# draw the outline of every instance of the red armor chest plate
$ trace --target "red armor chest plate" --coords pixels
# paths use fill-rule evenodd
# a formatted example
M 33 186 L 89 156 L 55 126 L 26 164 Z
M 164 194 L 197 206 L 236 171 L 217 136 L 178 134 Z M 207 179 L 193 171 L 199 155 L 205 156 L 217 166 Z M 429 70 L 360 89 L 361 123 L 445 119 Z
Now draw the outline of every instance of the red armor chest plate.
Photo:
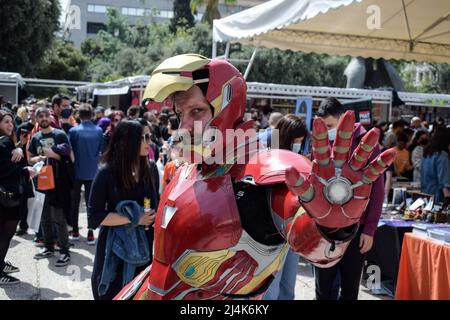
M 198 251 L 213 251 L 231 248 L 237 244 L 242 232 L 240 220 L 230 175 L 225 175 L 202 180 L 199 172 L 194 165 L 185 165 L 179 169 L 168 186 L 169 190 L 163 193 L 158 209 L 155 225 L 155 259 L 165 264 L 171 264 L 175 261 L 188 249 Z

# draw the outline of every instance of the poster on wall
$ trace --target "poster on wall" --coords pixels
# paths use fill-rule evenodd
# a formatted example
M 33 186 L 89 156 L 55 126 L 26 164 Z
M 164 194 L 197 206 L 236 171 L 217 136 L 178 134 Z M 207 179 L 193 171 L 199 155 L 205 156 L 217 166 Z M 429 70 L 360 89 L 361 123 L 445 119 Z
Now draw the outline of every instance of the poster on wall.
M 364 125 L 369 125 L 373 122 L 371 120 L 371 116 L 370 111 L 366 110 L 367 111 L 359 111 L 359 122 Z
M 304 119 L 307 127 L 308 131 L 311 131 L 312 125 L 312 115 L 313 101 L 312 97 L 298 97 L 296 100 L 296 105 L 295 114 L 300 117 Z M 301 154 L 306 155 L 310 153 L 311 145 L 312 142 L 309 135 L 304 140 L 302 144 Z
M 304 119 L 308 129 L 310 132 L 311 128 L 312 112 L 313 101 L 312 97 L 298 97 L 296 100 L 296 105 L 295 114 L 300 117 Z
M 355 118 L 356 122 L 360 122 L 363 125 L 370 125 L 372 122 L 372 102 L 371 98 L 365 97 L 367 98 L 363 98 L 354 100 L 343 101 L 342 103 L 344 107 L 348 110 L 353 110 L 355 113 Z

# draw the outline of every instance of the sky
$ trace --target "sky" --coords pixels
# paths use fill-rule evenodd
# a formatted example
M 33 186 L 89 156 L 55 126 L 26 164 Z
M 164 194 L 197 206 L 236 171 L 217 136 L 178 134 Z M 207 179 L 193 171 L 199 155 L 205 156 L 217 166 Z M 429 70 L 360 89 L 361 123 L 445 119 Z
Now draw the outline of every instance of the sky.
M 71 0 L 59 0 L 60 5 L 61 9 L 60 20 L 59 18 L 60 24 L 61 25 L 63 25 L 65 16 L 66 14 L 65 10 L 67 9 L 67 6 L 70 1 Z

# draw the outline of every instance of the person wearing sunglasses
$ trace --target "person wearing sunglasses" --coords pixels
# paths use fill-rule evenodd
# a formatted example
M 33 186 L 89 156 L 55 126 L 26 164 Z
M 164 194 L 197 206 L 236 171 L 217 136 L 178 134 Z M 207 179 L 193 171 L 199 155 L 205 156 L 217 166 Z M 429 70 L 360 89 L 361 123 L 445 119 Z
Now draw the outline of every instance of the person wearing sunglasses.
M 154 221 L 159 199 L 159 179 L 155 163 L 148 159 L 151 136 L 149 130 L 138 121 L 134 120 L 123 120 L 115 129 L 101 160 L 102 165 L 93 181 L 88 209 L 88 227 L 93 229 L 100 228 L 97 244 L 91 281 L 93 295 L 96 300 L 110 300 L 130 281 L 148 266 L 152 261 L 153 231 L 152 225 Z M 122 245 L 114 240 L 126 229 L 126 240 L 124 244 L 137 250 L 123 250 L 129 254 L 133 256 L 123 259 L 118 257 L 110 250 L 111 246 Z M 151 211 L 144 212 L 144 200 L 150 201 Z M 128 209 L 125 214 L 122 210 L 125 205 Z M 133 259 L 139 257 L 139 264 Z

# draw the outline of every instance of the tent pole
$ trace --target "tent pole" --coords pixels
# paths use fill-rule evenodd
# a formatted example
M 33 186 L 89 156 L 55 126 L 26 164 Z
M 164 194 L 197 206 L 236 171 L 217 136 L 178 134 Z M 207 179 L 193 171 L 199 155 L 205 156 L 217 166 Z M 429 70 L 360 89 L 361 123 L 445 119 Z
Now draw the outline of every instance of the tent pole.
M 391 91 L 391 95 L 389 103 L 388 116 L 388 122 L 391 122 L 392 114 L 392 109 L 393 95 L 393 91 Z
M 213 38 L 212 49 L 212 57 L 213 59 L 216 58 L 217 54 L 217 43 Z
M 228 60 L 230 48 L 230 42 L 227 42 L 225 52 L 225 60 Z
M 255 47 L 255 48 L 250 59 L 249 64 L 248 64 L 244 75 L 244 79 L 247 79 L 247 77 L 249 73 L 255 58 L 257 50 L 257 47 Z
M 18 104 L 22 103 L 19 101 L 19 84 L 17 78 L 16 81 L 16 102 L 14 103 Z

